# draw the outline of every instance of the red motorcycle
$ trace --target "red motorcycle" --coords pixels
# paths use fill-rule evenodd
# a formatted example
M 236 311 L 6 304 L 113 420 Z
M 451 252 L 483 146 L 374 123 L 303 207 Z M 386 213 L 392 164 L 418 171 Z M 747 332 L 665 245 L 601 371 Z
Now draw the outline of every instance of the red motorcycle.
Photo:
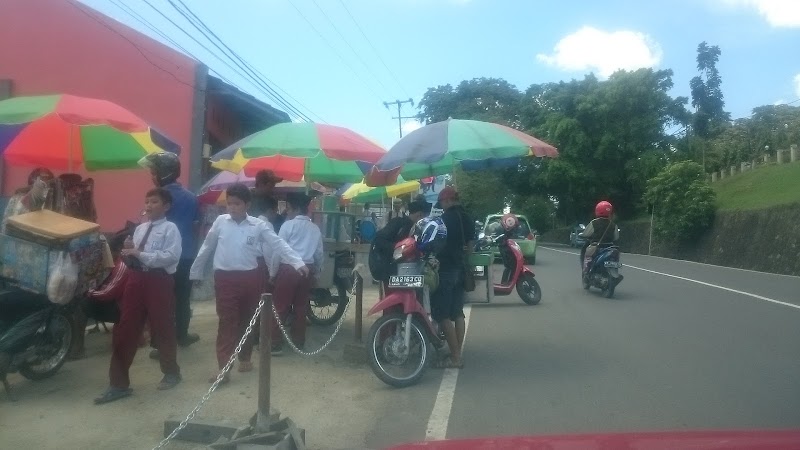
M 383 316 L 371 326 L 367 342 L 370 364 L 375 375 L 385 383 L 395 387 L 407 387 L 418 382 L 435 350 L 445 346 L 445 342 L 430 314 L 430 293 L 438 281 L 437 267 L 438 262 L 428 253 L 421 251 L 415 238 L 409 237 L 396 244 L 393 257 L 397 265 L 397 274 L 390 276 L 385 290 L 386 296 L 369 310 L 368 316 L 382 312 Z
M 476 252 L 490 251 L 494 244 L 498 246 L 500 254 L 504 267 L 503 275 L 499 283 L 493 283 L 493 289 L 494 295 L 504 296 L 509 294 L 516 288 L 517 293 L 526 304 L 533 305 L 540 303 L 542 294 L 541 289 L 532 270 L 524 264 L 524 258 L 520 247 L 513 239 L 516 229 L 519 225 L 519 221 L 515 215 L 510 213 L 504 215 L 498 225 L 498 234 L 494 236 L 483 236 L 476 245 Z M 484 273 L 488 274 L 492 267 L 484 267 Z

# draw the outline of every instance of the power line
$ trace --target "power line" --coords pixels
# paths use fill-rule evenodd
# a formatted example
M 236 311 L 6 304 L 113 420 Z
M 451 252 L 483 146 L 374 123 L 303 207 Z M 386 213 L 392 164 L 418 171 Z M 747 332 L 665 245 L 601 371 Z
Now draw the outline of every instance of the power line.
M 166 20 L 192 40 L 198 45 L 221 62 L 227 67 L 235 73 L 240 72 L 227 61 L 218 55 L 190 33 L 155 6 L 149 0 L 141 0 Z M 258 81 L 250 80 L 251 84 L 263 93 L 280 107 L 287 109 L 287 112 L 296 117 L 302 117 L 294 111 L 292 106 L 285 102 L 281 102 L 278 98 L 271 95 L 270 91 L 259 85 Z M 200 30 L 204 37 L 214 44 L 209 37 Z M 196 25 L 184 15 L 185 18 L 197 29 Z M 178 8 L 173 5 L 173 7 Z
M 198 57 L 181 45 L 174 39 L 159 29 L 149 21 L 129 6 L 116 0 L 110 0 L 110 2 L 134 19 L 177 49 L 197 61 L 201 61 Z M 210 67 L 209 70 L 224 82 L 241 90 L 243 89 L 219 72 Z
M 240 61 L 248 67 L 249 69 L 274 87 L 313 115 L 317 117 L 320 121 L 324 122 L 326 121 L 316 114 L 287 92 L 275 83 L 260 71 L 247 61 L 242 58 L 238 53 L 233 50 L 220 38 L 194 13 L 191 10 L 182 0 L 178 0 L 188 13 L 198 21 L 201 26 L 202 26 Z M 276 93 L 276 95 L 281 95 Z
M 238 72 L 231 64 L 222 58 L 191 34 L 155 6 L 149 0 L 141 0 L 146 4 L 163 18 L 166 20 L 192 40 L 203 49 L 218 60 L 235 73 Z M 264 94 L 275 102 L 280 106 L 289 110 L 287 112 L 292 113 L 291 106 L 282 104 L 279 100 L 270 96 L 269 91 L 264 91 L 262 87 L 251 81 L 251 84 L 258 89 L 261 89 Z M 209 38 L 204 35 L 207 39 Z
M 248 63 L 234 51 L 218 36 L 195 14 L 191 10 L 186 4 L 179 0 L 185 11 L 176 5 L 172 0 L 168 0 L 169 4 L 180 14 L 198 31 L 210 42 L 226 56 L 246 74 L 263 88 L 267 90 L 272 98 L 281 105 L 289 110 L 288 112 L 305 121 L 311 122 L 312 120 L 302 112 L 290 103 L 277 92 L 265 81 L 263 74 L 258 75 L 249 63 Z M 206 32 L 212 35 L 218 42 L 218 43 L 211 39 Z M 187 16 L 187 12 L 191 17 Z
M 313 24 L 291 0 L 287 0 L 290 5 L 294 8 L 301 17 L 324 42 L 330 47 L 333 52 L 353 73 L 376 98 L 380 99 L 381 97 L 361 76 L 349 63 L 337 50 L 322 34 Z
M 334 22 L 327 14 L 319 4 L 316 0 L 311 0 L 312 2 L 322 14 L 335 31 L 361 63 L 378 83 L 382 88 L 388 92 L 390 91 L 378 76 L 374 73 L 370 67 L 353 47 L 346 38 L 341 32 Z
M 107 29 L 125 40 L 135 48 L 148 63 L 169 75 L 176 81 L 193 89 L 205 92 L 205 89 L 199 89 L 192 83 L 182 80 L 173 72 L 158 64 L 149 57 L 142 48 L 126 36 L 109 25 L 99 17 L 83 8 L 77 0 L 70 0 L 69 3 L 71 4 L 82 13 Z
M 411 97 L 411 96 L 383 59 L 377 49 L 373 44 L 359 24 L 349 9 L 345 4 L 343 0 L 339 0 L 339 2 L 346 12 L 360 33 L 364 38 L 372 49 L 378 59 L 389 73 L 394 80 L 404 93 L 406 96 Z

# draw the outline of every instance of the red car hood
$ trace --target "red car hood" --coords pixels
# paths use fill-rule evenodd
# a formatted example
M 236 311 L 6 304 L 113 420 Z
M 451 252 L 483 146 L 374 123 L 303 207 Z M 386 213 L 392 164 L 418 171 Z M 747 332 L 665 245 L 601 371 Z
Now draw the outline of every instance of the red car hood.
M 524 450 L 673 450 L 680 449 L 703 450 L 717 449 L 788 450 L 800 449 L 800 430 L 742 431 L 689 431 L 559 435 L 502 437 L 424 442 L 398 445 L 389 450 Z

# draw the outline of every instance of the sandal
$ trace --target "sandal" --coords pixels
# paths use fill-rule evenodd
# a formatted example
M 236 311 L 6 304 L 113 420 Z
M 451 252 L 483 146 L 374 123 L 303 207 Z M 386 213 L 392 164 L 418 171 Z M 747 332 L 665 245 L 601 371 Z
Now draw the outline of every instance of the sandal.
M 238 372 L 243 373 L 247 372 L 251 372 L 253 369 L 253 365 L 251 361 L 240 361 L 239 363 Z
M 439 360 L 434 363 L 434 367 L 438 369 L 463 369 L 464 365 L 463 360 L 457 364 L 449 357 L 448 357 L 441 360 Z
M 132 395 L 132 389 L 128 388 L 119 388 L 109 387 L 105 392 L 98 397 L 94 399 L 94 404 L 99 405 L 112 402 Z

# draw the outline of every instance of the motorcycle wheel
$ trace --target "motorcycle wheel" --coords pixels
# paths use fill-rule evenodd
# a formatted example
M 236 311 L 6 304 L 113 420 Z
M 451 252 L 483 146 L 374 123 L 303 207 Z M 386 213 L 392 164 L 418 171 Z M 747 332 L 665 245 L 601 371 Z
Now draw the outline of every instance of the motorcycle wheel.
M 589 290 L 591 285 L 586 276 L 582 276 L 582 285 L 584 290 Z
M 329 289 L 316 289 L 312 290 L 309 307 L 306 316 L 313 325 L 320 326 L 329 326 L 337 323 L 344 313 L 347 303 L 349 299 L 347 290 L 342 286 L 340 282 L 337 282 L 335 288 L 338 295 L 333 297 Z
M 20 364 L 19 369 L 19 373 L 29 380 L 42 380 L 51 377 L 56 374 L 63 364 L 64 364 L 72 342 L 73 337 L 71 320 L 64 314 L 60 312 L 53 315 L 47 334 L 38 342 L 35 351 L 36 361 L 26 361 Z
M 368 340 L 368 349 L 370 365 L 375 375 L 382 381 L 391 386 L 401 388 L 416 384 L 421 378 L 428 362 L 431 349 L 426 333 L 418 319 L 414 318 L 411 322 L 410 350 L 404 351 L 404 331 L 406 324 L 406 314 L 395 313 L 384 316 L 377 320 L 370 329 Z
M 517 281 L 516 288 L 518 294 L 525 303 L 529 305 L 536 305 L 540 303 L 542 295 L 540 287 L 534 276 L 530 273 L 524 273 L 520 275 L 520 279 Z

